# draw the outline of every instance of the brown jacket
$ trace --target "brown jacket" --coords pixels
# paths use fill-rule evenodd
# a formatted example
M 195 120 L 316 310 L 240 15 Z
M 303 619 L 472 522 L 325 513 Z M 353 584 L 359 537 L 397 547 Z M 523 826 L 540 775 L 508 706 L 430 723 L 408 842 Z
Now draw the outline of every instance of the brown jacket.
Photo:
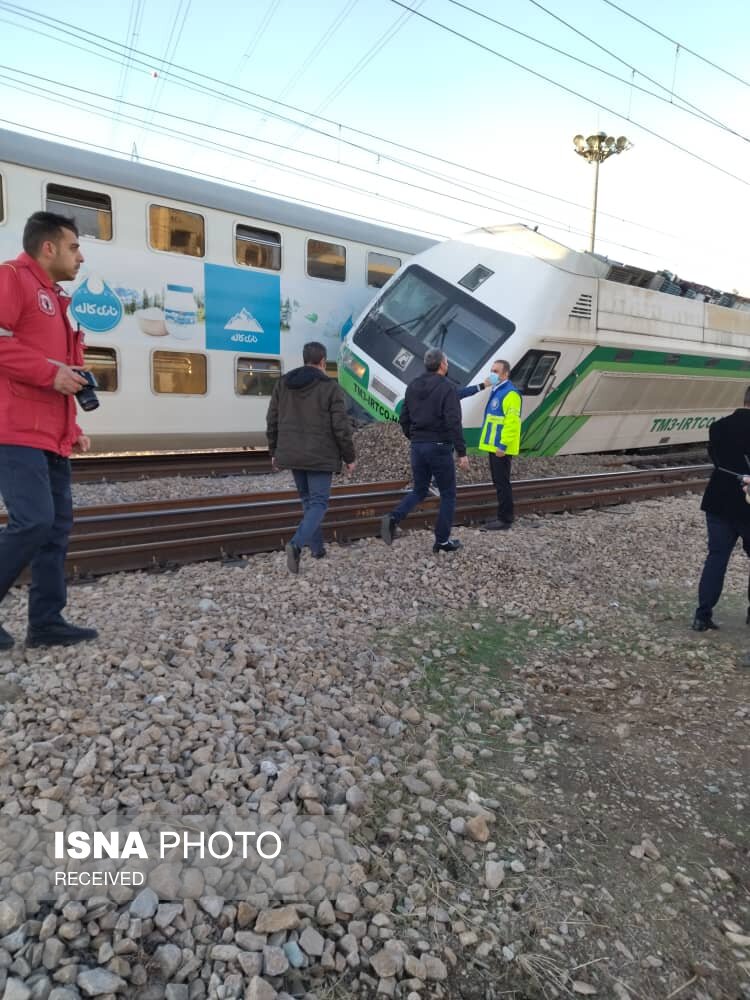
M 320 369 L 311 365 L 305 365 L 290 372 L 276 383 L 267 414 L 267 438 L 270 452 L 282 468 L 310 471 L 340 472 L 342 459 L 347 464 L 354 462 L 355 458 L 350 421 L 346 412 L 346 397 L 337 382 L 331 379 Z

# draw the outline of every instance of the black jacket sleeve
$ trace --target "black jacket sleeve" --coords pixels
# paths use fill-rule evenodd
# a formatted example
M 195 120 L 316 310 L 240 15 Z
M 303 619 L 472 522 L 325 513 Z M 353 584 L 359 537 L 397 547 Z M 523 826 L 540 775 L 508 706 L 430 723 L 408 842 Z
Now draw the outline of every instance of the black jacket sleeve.
M 446 385 L 443 402 L 443 421 L 458 456 L 462 457 L 466 455 L 466 447 L 463 435 L 461 408 L 458 395 L 453 386 Z
M 408 406 L 408 397 L 405 396 L 399 418 L 399 422 L 402 430 L 407 439 L 410 439 L 411 433 L 411 419 Z
M 278 436 L 279 400 L 280 379 L 275 384 L 272 394 L 267 413 L 266 421 L 267 425 L 266 430 L 266 435 L 270 454 L 273 458 L 277 448 Z

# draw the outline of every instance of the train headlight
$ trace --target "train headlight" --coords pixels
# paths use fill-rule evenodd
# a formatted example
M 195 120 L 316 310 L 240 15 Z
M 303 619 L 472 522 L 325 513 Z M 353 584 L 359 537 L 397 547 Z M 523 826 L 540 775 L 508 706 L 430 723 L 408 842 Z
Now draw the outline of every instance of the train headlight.
M 346 348 L 341 353 L 341 363 L 354 374 L 356 378 L 361 379 L 367 374 L 367 366 L 352 354 L 350 350 Z

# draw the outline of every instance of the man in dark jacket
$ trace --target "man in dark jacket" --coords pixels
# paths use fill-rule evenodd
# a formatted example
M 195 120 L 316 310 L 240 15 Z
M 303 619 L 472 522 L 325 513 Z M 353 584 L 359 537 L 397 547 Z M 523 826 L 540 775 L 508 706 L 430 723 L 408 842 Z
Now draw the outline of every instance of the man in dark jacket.
M 355 456 L 350 422 L 346 410 L 346 397 L 336 381 L 325 375 L 326 349 L 321 343 L 311 342 L 303 347 L 304 365 L 291 371 L 276 383 L 267 414 L 267 439 L 274 467 L 291 469 L 303 508 L 303 517 L 286 549 L 288 570 L 298 574 L 302 548 L 308 545 L 314 558 L 322 558 L 325 554 L 321 526 L 329 501 L 333 473 L 341 470 L 342 459 L 348 474 L 355 469 Z
M 452 552 L 461 547 L 460 541 L 450 538 L 456 501 L 456 485 L 453 452 L 457 454 L 460 467 L 468 470 L 468 461 L 463 434 L 460 403 L 455 387 L 444 377 L 449 369 L 446 356 L 440 349 L 429 349 L 425 355 L 424 361 L 426 373 L 412 381 L 407 388 L 400 418 L 402 430 L 411 443 L 411 460 L 414 486 L 394 511 L 384 516 L 381 523 L 381 537 L 390 546 L 395 536 L 396 526 L 428 495 L 430 482 L 434 477 L 440 493 L 440 505 L 435 528 L 434 552 Z
M 750 455 L 750 386 L 745 391 L 743 407 L 712 424 L 709 431 L 709 455 L 715 467 L 705 491 L 701 507 L 706 514 L 708 537 L 708 553 L 699 583 L 698 602 L 692 627 L 696 632 L 718 628 L 712 617 L 713 608 L 719 600 L 729 559 L 738 539 L 742 539 L 743 549 L 750 557 L 750 505 L 746 501 L 741 482 L 730 473 L 740 476 L 747 472 Z M 748 611 L 746 621 L 750 625 L 750 582 L 748 588 Z

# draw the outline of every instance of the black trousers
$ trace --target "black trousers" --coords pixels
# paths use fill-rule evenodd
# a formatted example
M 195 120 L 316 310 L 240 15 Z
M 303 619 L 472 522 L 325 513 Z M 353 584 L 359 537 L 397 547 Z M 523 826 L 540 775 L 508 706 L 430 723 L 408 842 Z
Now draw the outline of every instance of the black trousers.
M 707 512 L 706 517 L 708 537 L 708 553 L 700 579 L 698 593 L 698 605 L 695 616 L 706 621 L 712 617 L 712 612 L 721 595 L 728 563 L 737 541 L 741 538 L 745 553 L 750 557 L 750 526 L 747 522 L 724 518 Z M 750 580 L 748 586 L 748 609 L 750 613 Z
M 492 480 L 496 490 L 497 498 L 497 519 L 507 523 L 513 522 L 514 518 L 513 498 L 511 484 L 511 467 L 512 459 L 510 455 L 501 458 L 496 455 L 489 454 L 489 466 Z

